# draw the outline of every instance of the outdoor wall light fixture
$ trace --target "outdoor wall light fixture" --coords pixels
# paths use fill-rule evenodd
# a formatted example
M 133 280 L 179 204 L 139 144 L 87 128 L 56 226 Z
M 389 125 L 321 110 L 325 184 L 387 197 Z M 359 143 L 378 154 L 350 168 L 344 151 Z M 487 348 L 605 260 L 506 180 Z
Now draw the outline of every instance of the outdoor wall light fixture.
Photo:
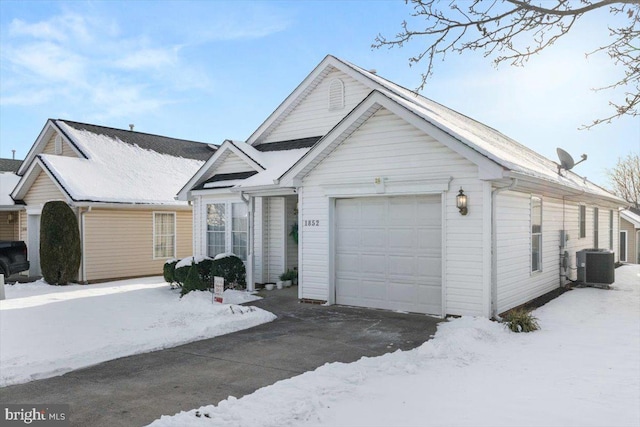
M 468 211 L 467 204 L 467 197 L 464 193 L 462 188 L 460 188 L 459 193 L 456 197 L 456 205 L 461 215 L 467 215 Z
M 14 220 L 13 214 L 11 213 L 9 213 L 7 217 L 7 221 L 8 223 L 12 223 Z

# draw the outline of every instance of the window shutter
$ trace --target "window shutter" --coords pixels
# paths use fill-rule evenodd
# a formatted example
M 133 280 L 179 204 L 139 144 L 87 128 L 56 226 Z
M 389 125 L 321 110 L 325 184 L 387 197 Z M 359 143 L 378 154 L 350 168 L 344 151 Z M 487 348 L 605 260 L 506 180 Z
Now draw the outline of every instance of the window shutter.
M 343 108 L 345 103 L 344 98 L 344 83 L 339 79 L 335 79 L 331 81 L 329 88 L 329 104 L 328 108 L 330 111 L 335 110 L 339 110 Z

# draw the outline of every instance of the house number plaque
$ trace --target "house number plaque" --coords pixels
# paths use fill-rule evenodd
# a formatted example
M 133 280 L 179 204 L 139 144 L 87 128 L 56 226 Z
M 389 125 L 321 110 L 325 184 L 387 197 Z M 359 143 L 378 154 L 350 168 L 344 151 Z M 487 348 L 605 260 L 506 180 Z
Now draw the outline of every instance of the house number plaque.
M 307 227 L 318 227 L 320 224 L 320 220 L 304 220 L 304 226 Z

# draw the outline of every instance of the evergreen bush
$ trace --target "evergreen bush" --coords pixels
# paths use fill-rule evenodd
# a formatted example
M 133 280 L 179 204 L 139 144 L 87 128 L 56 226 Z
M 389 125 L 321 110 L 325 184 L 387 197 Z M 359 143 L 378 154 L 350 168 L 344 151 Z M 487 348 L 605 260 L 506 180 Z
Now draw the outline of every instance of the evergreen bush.
M 44 205 L 41 216 L 40 231 L 40 258 L 41 270 L 44 280 L 51 285 L 67 285 L 71 280 L 76 280 L 81 261 L 82 254 L 77 217 L 69 206 L 64 201 L 50 201 Z
M 188 273 L 185 280 L 181 290 L 181 297 L 192 291 L 201 290 L 207 290 L 206 284 L 202 280 L 199 273 L 197 264 L 192 264 L 188 269 Z
M 223 277 L 225 280 L 225 289 L 246 289 L 246 269 L 242 260 L 238 257 L 234 255 L 229 255 L 214 260 L 211 264 L 211 277 L 216 276 Z
M 163 267 L 163 273 L 164 279 L 167 283 L 172 284 L 176 283 L 175 282 L 175 267 L 179 260 L 173 259 L 166 261 Z

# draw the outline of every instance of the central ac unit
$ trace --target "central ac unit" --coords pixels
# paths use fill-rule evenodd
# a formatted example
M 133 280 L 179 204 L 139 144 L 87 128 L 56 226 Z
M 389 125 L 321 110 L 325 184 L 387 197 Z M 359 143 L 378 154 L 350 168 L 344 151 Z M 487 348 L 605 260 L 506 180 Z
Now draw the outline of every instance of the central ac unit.
M 604 285 L 608 285 L 614 283 L 615 279 L 615 269 L 614 252 L 603 249 L 584 249 L 576 253 L 577 263 L 577 281 L 585 284 Z

